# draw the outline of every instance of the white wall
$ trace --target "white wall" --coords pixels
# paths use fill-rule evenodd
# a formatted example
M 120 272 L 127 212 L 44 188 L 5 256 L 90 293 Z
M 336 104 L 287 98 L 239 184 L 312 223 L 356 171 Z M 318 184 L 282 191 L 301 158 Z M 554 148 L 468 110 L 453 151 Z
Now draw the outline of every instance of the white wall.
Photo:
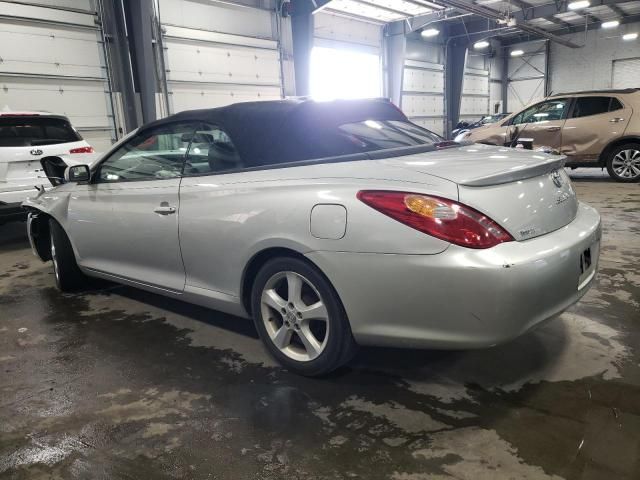
M 640 22 L 621 26 L 613 30 L 592 30 L 587 33 L 586 42 L 584 32 L 562 37 L 584 46 L 584 48 L 574 49 L 553 43 L 551 44 L 550 59 L 550 71 L 551 91 L 555 92 L 612 88 L 612 70 L 613 60 L 640 57 L 640 41 L 623 41 L 620 37 L 623 33 L 640 31 Z M 640 87 L 640 77 L 636 85 Z

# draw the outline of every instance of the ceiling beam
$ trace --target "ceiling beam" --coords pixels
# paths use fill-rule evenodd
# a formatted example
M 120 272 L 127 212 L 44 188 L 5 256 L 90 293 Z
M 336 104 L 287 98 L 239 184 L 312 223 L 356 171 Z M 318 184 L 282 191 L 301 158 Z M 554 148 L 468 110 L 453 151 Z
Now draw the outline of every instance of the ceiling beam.
M 526 24 L 526 20 L 524 17 L 524 11 L 514 12 L 511 16 L 507 16 L 495 10 L 461 0 L 438 0 L 444 5 L 471 12 L 488 19 L 500 21 L 511 20 L 518 29 L 553 41 L 572 48 L 580 48 L 581 46 L 560 37 L 543 29 Z M 519 19 L 515 16 L 519 14 Z
M 609 6 L 608 4 L 608 8 L 612 10 L 614 13 L 623 18 L 627 16 L 627 15 L 618 5 L 614 4 L 610 4 Z
M 585 31 L 585 27 L 576 25 L 565 29 L 563 32 L 559 33 L 559 35 L 567 35 L 573 33 L 580 33 Z M 514 34 L 509 36 L 516 38 L 504 39 L 503 42 L 506 45 L 511 45 L 516 43 L 520 43 L 527 40 L 523 39 L 521 35 Z M 621 25 L 624 24 L 640 22 L 640 14 L 636 15 L 632 15 L 621 18 L 620 21 Z M 589 31 L 601 28 L 601 22 L 596 23 L 592 23 L 588 24 L 586 29 Z M 615 30 L 611 30 L 611 36 L 615 36 Z

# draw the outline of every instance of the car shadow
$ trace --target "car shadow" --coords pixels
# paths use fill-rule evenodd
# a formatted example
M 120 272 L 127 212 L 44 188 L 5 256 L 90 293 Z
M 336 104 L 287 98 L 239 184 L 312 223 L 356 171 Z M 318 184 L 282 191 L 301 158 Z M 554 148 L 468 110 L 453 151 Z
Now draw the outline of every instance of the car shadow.
M 453 351 L 447 350 L 413 349 L 378 347 L 361 347 L 355 357 L 344 367 L 324 377 L 328 382 L 365 382 L 388 381 L 395 378 L 421 389 L 439 391 L 452 388 L 454 392 L 466 385 L 476 386 L 484 390 L 516 390 L 526 384 L 542 381 L 558 369 L 557 363 L 566 357 L 570 334 L 561 316 L 505 344 L 486 349 Z M 243 357 L 255 357 L 255 353 L 243 350 L 261 348 L 252 320 L 242 318 L 137 289 L 123 286 L 114 286 L 109 292 L 188 319 L 252 339 L 257 341 L 239 345 L 229 344 L 218 344 L 215 348 L 231 349 Z M 455 398 L 455 393 L 445 393 Z

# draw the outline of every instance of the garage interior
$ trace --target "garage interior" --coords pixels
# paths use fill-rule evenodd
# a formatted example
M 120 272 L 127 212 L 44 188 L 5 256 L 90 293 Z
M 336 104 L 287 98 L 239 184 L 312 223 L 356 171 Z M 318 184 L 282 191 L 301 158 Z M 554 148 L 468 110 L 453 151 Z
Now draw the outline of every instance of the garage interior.
M 506 479 L 639 479 L 640 470 L 640 183 L 615 183 L 602 168 L 567 169 L 579 199 L 595 207 L 602 217 L 602 246 L 598 273 L 591 291 L 558 318 L 506 344 L 483 350 L 447 351 L 363 347 L 347 366 L 321 379 L 298 376 L 277 365 L 265 351 L 250 321 L 116 284 L 101 282 L 78 294 L 61 294 L 55 287 L 51 265 L 33 256 L 23 221 L 0 224 L 0 479 L 116 478 L 121 479 Z M 448 139 L 460 122 L 474 122 L 488 115 L 515 112 L 556 93 L 640 88 L 640 1 L 482 0 L 34 0 L 0 2 L 0 111 L 45 111 L 64 114 L 97 152 L 104 152 L 138 126 L 186 110 L 224 106 L 238 102 L 306 96 L 321 100 L 349 97 L 388 97 L 413 122 Z

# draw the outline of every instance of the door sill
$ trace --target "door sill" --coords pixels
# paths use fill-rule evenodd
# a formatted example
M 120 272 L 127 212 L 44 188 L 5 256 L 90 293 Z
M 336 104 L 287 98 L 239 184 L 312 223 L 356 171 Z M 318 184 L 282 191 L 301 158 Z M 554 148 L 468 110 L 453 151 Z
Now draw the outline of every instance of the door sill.
M 128 278 L 91 268 L 85 267 L 81 269 L 86 272 L 89 276 L 101 278 L 119 283 L 150 290 L 161 292 L 175 296 L 176 295 L 182 295 L 185 290 L 176 290 L 142 282 Z

